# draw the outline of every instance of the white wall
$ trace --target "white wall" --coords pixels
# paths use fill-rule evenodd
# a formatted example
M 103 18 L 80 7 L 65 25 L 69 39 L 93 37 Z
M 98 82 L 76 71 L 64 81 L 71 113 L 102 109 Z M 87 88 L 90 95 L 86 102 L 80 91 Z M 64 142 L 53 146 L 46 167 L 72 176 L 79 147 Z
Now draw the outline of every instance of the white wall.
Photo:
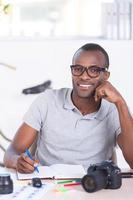
M 37 95 L 26 95 L 21 94 L 22 89 L 36 85 L 42 83 L 48 79 L 52 80 L 52 88 L 71 87 L 71 77 L 69 65 L 71 64 L 71 60 L 74 52 L 82 45 L 89 42 L 94 42 L 98 43 L 104 47 L 109 54 L 110 58 L 110 66 L 111 76 L 110 80 L 119 90 L 125 98 L 132 112 L 133 112 L 133 97 L 131 88 L 132 86 L 132 81 L 133 67 L 132 69 L 133 61 L 132 55 L 133 49 L 133 41 L 115 41 L 93 40 L 68 39 L 64 40 L 52 39 L 53 40 L 47 39 L 49 40 L 14 40 L 0 41 L 0 62 L 4 62 L 8 64 L 13 65 L 17 67 L 16 71 L 11 70 L 6 68 L 1 65 L 0 68 L 0 113 L 0 127 L 4 132 L 7 135 L 11 138 L 13 137 L 17 129 L 21 123 L 23 115 Z M 122 157 L 120 156 L 118 160 L 121 166 L 125 167 L 127 166 Z

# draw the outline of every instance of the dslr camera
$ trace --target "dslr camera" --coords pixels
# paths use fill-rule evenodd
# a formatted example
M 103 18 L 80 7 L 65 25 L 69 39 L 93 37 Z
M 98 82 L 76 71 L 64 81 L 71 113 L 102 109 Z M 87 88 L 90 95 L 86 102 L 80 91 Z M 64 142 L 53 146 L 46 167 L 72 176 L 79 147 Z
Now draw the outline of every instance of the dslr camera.
M 81 180 L 82 187 L 86 190 L 84 191 L 91 192 L 89 193 L 97 191 L 101 189 L 117 189 L 121 187 L 122 181 L 121 170 L 113 162 L 109 160 L 106 160 L 102 162 L 97 164 L 91 165 L 90 166 L 87 171 L 87 173 Z

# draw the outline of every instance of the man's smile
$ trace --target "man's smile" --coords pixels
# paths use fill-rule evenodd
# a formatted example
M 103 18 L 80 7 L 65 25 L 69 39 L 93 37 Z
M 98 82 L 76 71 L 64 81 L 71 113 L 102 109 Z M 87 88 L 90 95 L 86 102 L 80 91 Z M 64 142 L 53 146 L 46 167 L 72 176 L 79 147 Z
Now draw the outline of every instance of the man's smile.
M 87 84 L 79 84 L 79 87 L 86 88 L 87 89 L 93 85 Z
M 93 84 L 81 83 L 77 83 L 77 85 L 80 89 L 87 90 L 91 88 L 91 87 L 95 87 L 94 86 Z

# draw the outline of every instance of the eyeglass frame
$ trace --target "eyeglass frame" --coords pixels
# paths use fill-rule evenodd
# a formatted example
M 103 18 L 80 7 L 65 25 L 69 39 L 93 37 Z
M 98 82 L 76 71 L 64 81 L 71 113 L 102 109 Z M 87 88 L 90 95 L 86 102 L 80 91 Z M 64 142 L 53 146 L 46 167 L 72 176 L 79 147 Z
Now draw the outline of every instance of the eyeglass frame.
M 104 72 L 108 71 L 108 67 L 107 66 L 103 67 L 99 67 L 95 65 L 90 66 L 86 67 L 85 67 L 81 65 L 77 64 L 78 65 L 70 65 L 72 75 L 75 76 L 82 76 L 82 75 L 86 70 L 87 75 L 91 77 L 91 78 L 95 78 L 99 76 L 100 74 L 100 72 Z M 88 69 L 92 67 L 96 67 L 98 70 L 99 74 L 96 76 L 92 76 L 88 73 Z M 76 67 L 77 66 L 84 68 L 83 69 L 83 70 L 80 75 L 77 75 L 73 74 L 72 68 Z

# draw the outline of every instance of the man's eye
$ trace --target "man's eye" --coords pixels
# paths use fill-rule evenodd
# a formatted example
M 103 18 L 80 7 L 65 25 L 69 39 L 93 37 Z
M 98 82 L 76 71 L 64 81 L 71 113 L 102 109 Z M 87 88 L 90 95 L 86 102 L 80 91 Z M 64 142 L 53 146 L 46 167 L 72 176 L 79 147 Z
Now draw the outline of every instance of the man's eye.
M 84 70 L 80 67 L 75 67 L 75 69 L 74 67 L 75 71 L 80 71 Z
M 99 72 L 99 69 L 97 68 L 90 68 L 90 71 L 93 72 Z

